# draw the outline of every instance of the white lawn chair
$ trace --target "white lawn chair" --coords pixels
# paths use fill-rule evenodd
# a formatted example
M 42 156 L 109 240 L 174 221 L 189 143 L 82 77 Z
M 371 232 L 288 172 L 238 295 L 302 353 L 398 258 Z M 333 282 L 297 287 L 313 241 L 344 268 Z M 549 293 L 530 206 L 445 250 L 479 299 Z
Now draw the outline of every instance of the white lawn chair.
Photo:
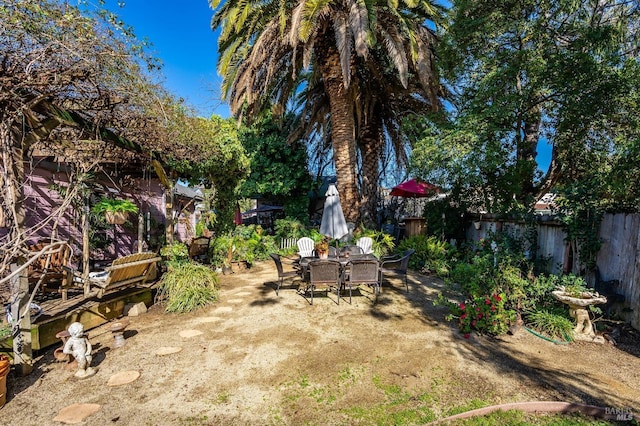
M 373 243 L 373 241 L 371 237 L 362 237 L 357 240 L 356 245 L 360 247 L 362 250 L 364 255 L 365 254 L 371 254 L 373 251 L 372 247 Z
M 315 245 L 314 240 L 308 237 L 302 237 L 297 241 L 298 253 L 300 257 L 312 257 L 314 253 L 314 247 Z

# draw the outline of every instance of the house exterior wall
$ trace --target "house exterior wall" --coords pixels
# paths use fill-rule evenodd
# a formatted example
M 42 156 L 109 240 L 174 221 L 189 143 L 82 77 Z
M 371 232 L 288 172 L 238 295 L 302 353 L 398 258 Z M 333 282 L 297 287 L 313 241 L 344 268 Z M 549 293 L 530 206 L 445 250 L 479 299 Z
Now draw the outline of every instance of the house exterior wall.
M 105 176 L 99 176 L 94 180 L 118 198 L 128 199 L 134 202 L 140 209 L 138 216 L 129 215 L 128 222 L 122 225 L 111 225 L 102 230 L 92 229 L 91 231 L 105 236 L 114 242 L 101 249 L 92 249 L 91 254 L 92 263 L 99 264 L 138 251 L 138 224 L 141 219 L 143 226 L 143 238 L 148 249 L 156 251 L 164 244 L 164 238 L 166 218 L 165 209 L 165 192 L 158 178 L 135 178 L 128 176 L 124 179 L 116 181 Z M 55 218 L 63 200 L 57 187 L 66 188 L 70 178 L 63 168 L 50 165 L 46 167 L 34 166 L 28 171 L 24 189 L 25 197 L 26 223 L 28 243 L 32 244 L 51 237 L 55 232 L 58 239 L 69 241 L 74 250 L 75 259 L 81 259 L 82 241 L 81 206 L 68 206 L 58 221 L 42 222 L 49 218 Z M 195 233 L 195 206 L 183 197 L 177 197 L 174 201 L 174 217 L 181 206 L 188 206 L 181 213 L 175 229 L 174 237 L 177 241 L 188 242 Z
M 195 203 L 188 199 L 183 197 L 177 196 L 174 200 L 174 215 L 175 219 L 174 226 L 174 236 L 175 240 L 187 243 L 188 244 L 196 235 L 196 229 L 197 217 Z

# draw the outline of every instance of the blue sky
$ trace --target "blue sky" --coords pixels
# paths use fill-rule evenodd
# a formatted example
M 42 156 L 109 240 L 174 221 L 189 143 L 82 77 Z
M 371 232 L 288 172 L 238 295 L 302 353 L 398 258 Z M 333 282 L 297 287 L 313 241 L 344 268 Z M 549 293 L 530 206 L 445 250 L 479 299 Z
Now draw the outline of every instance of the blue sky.
M 226 118 L 231 116 L 228 106 L 220 101 L 220 90 L 221 80 L 216 71 L 217 55 L 217 36 L 210 28 L 210 22 L 213 12 L 210 8 L 207 0 L 184 0 L 180 2 L 165 0 L 157 0 L 152 3 L 142 0 L 125 0 L 125 7 L 117 7 L 114 1 L 106 6 L 118 14 L 123 21 L 135 29 L 136 36 L 140 39 L 146 38 L 154 45 L 150 53 L 164 62 L 163 73 L 165 77 L 165 87 L 175 95 L 184 98 L 188 104 L 194 107 L 200 116 L 207 117 L 216 114 Z M 545 173 L 550 161 L 551 149 L 546 140 L 542 139 L 538 146 L 538 165 Z
M 118 7 L 115 1 L 108 0 L 106 6 L 115 13 L 128 25 L 134 28 L 136 36 L 140 39 L 147 39 L 154 45 L 149 53 L 162 60 L 164 65 L 162 72 L 165 78 L 165 87 L 175 95 L 183 98 L 196 109 L 198 115 L 206 117 L 216 114 L 226 118 L 230 116 L 228 106 L 220 102 L 220 87 L 221 81 L 216 71 L 217 55 L 217 45 L 216 36 L 210 28 L 210 21 L 213 13 L 206 0 L 184 0 L 180 1 L 158 0 L 151 2 L 140 0 L 126 0 L 124 7 Z

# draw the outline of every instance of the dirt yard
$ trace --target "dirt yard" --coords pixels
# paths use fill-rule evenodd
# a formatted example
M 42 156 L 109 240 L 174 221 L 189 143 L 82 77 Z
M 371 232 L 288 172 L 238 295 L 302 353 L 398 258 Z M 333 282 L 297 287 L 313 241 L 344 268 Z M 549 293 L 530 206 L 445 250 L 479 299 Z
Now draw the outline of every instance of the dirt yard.
M 313 307 L 289 284 L 275 296 L 275 269 L 271 262 L 255 265 L 252 269 L 221 278 L 221 296 L 219 302 L 201 311 L 185 315 L 165 314 L 161 306 L 154 306 L 144 315 L 131 318 L 124 347 L 113 349 L 113 338 L 105 325 L 88 333 L 94 348 L 93 366 L 99 370 L 93 377 L 78 381 L 64 363 L 54 362 L 53 347 L 39 354 L 34 372 L 27 378 L 8 377 L 8 401 L 0 413 L 4 425 L 61 425 L 53 419 L 63 407 L 77 403 L 100 404 L 99 410 L 81 423 L 93 425 L 313 425 L 421 424 L 482 406 L 514 402 L 553 400 L 589 404 L 621 410 L 636 410 L 640 405 L 640 349 L 637 342 L 619 345 L 584 343 L 557 346 L 524 330 L 498 339 L 474 336 L 465 340 L 445 318 L 446 311 L 432 303 L 442 284 L 436 279 L 411 273 L 409 295 L 399 280 L 385 286 L 377 302 L 367 286 L 354 293 L 352 304 L 344 297 L 337 306 L 334 296 L 317 295 Z M 110 377 L 122 371 L 139 371 L 139 379 L 121 386 L 107 386 Z M 180 352 L 160 356 L 158 352 L 170 348 L 183 348 Z

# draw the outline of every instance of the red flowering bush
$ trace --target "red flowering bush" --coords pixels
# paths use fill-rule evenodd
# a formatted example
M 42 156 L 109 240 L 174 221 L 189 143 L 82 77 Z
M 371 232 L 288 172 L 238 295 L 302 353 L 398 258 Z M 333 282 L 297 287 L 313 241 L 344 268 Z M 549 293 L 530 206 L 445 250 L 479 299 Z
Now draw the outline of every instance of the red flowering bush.
M 457 304 L 451 303 L 449 307 L 452 313 L 446 318 L 451 320 L 457 317 L 460 331 L 468 338 L 469 333 L 473 331 L 497 335 L 506 332 L 511 322 L 515 317 L 515 312 L 511 310 L 505 309 L 505 295 L 502 293 L 476 297 L 463 303 Z

